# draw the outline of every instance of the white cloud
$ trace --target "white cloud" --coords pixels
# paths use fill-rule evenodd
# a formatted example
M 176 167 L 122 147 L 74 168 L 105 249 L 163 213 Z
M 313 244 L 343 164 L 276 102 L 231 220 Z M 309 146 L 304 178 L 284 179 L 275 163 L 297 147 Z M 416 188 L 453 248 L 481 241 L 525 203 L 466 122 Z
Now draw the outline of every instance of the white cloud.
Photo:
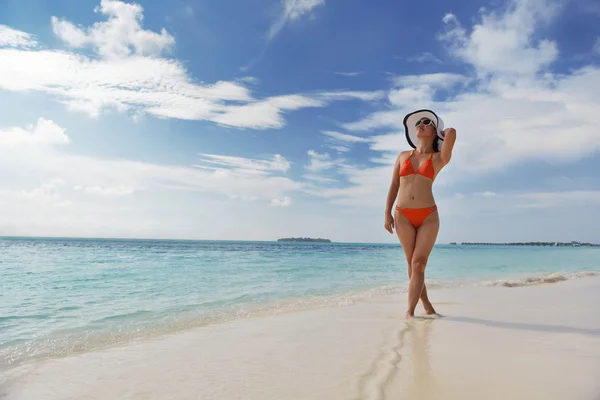
M 260 101 L 254 100 L 246 87 L 230 82 L 220 82 L 204 86 L 193 84 L 182 66 L 174 61 L 134 57 L 116 62 L 95 62 L 79 56 L 49 51 L 39 52 L 0 49 L 0 56 L 7 62 L 0 64 L 0 89 L 12 91 L 41 91 L 55 95 L 72 110 L 84 112 L 96 118 L 104 109 L 112 108 L 121 111 L 129 110 L 136 113 L 148 113 L 160 117 L 193 120 L 207 120 L 230 126 L 259 129 L 280 128 L 285 124 L 281 111 L 313 107 L 324 107 L 331 101 L 358 99 L 368 101 L 377 95 L 367 92 L 318 93 L 313 95 L 288 95 L 276 96 Z
M 394 110 L 377 111 L 360 120 L 342 124 L 342 127 L 351 131 L 368 131 L 384 127 L 387 128 L 395 128 L 402 127 L 402 122 L 405 114 L 403 115 L 401 110 L 393 109 Z M 419 104 L 418 108 L 425 108 L 430 106 L 431 100 L 426 100 Z M 395 103 L 400 102 L 403 92 L 396 92 L 398 94 L 394 100 Z M 424 93 L 421 97 L 427 97 Z M 416 109 L 418 107 L 412 107 Z
M 0 25 L 0 47 L 37 47 L 37 42 L 31 34 L 13 29 L 5 25 Z
M 393 84 L 400 88 L 392 88 L 388 95 L 388 99 L 392 105 L 401 107 L 416 104 L 421 104 L 425 106 L 433 103 L 434 94 L 439 90 L 451 88 L 460 84 L 464 85 L 468 83 L 469 79 L 465 76 L 459 74 L 449 73 L 435 73 L 433 74 L 414 75 L 398 76 L 393 78 Z
M 310 160 L 310 164 L 305 167 L 308 171 L 315 172 L 330 169 L 336 165 L 337 161 L 333 160 L 328 153 L 319 153 L 313 150 L 309 150 L 308 153 Z
M 369 143 L 371 139 L 367 138 L 361 137 L 342 133 L 333 131 L 323 131 L 322 134 L 326 136 L 326 142 L 328 147 L 340 153 L 344 153 L 351 150 L 350 145 L 358 143 Z
M 348 152 L 352 149 L 350 147 L 337 145 L 330 145 L 329 147 L 334 150 L 335 150 L 339 153 L 343 153 Z
M 23 190 L 17 193 L 17 197 L 28 201 L 34 201 L 37 205 L 55 207 L 68 207 L 72 205 L 70 201 L 62 199 L 58 188 L 61 184 L 62 181 L 53 180 L 29 191 Z
M 359 121 L 352 122 L 341 125 L 347 129 L 353 131 L 367 131 L 382 127 L 391 127 L 396 129 L 402 126 L 402 122 L 405 114 L 415 108 L 432 108 L 435 103 L 434 98 L 439 91 L 458 86 L 464 88 L 466 84 L 470 82 L 471 78 L 463 75 L 452 73 L 436 73 L 432 74 L 397 76 L 392 78 L 393 87 L 389 91 L 387 95 L 387 99 L 392 107 L 384 111 L 378 111 Z M 415 107 L 415 103 L 420 106 Z
M 496 73 L 511 74 L 533 74 L 546 67 L 558 57 L 558 51 L 556 43 L 546 39 L 534 40 L 533 35 L 536 28 L 541 24 L 549 22 L 558 10 L 557 4 L 549 0 L 516 0 L 509 3 L 505 13 L 487 12 L 481 12 L 481 22 L 473 26 L 470 32 L 463 28 L 454 14 L 448 14 L 442 19 L 447 29 L 441 37 L 449 46 L 451 53 L 463 61 L 474 66 L 480 74 Z
M 600 114 L 594 111 L 600 109 L 600 101 L 595 95 L 600 89 L 600 69 L 586 66 L 570 75 L 551 76 L 545 80 L 522 80 L 511 82 L 498 78 L 490 83 L 480 82 L 474 92 L 460 92 L 447 101 L 432 101 L 428 105 L 442 116 L 446 125 L 457 128 L 457 138 L 452 163 L 443 170 L 435 186 L 451 186 L 457 183 L 509 168 L 520 163 L 539 161 L 555 163 L 568 163 L 600 151 Z M 383 173 L 386 178 L 381 182 L 380 193 L 388 184 L 387 180 L 396 155 L 401 151 L 409 149 L 403 130 L 397 133 L 372 136 L 371 150 L 383 153 L 384 157 L 374 162 L 385 161 L 389 167 L 385 171 L 377 168 L 361 170 L 361 174 L 370 173 L 373 178 L 358 180 L 355 184 L 372 186 Z M 390 109 L 373 113 L 362 120 L 343 125 L 351 130 L 384 129 L 397 129 L 402 127 L 402 119 L 406 113 L 423 105 L 397 106 Z
M 311 12 L 313 8 L 325 4 L 325 0 L 284 0 L 284 5 L 286 10 L 286 14 L 288 15 L 290 20 L 295 20 Z
M 283 28 L 288 22 L 296 20 L 306 15 L 309 15 L 314 8 L 325 4 L 325 0 L 281 0 L 282 4 L 282 9 L 276 20 L 275 20 L 270 29 L 267 42 L 270 42 Z
M 404 132 L 400 133 L 391 133 L 372 137 L 370 149 L 375 151 L 384 152 L 399 153 L 403 148 L 407 146 Z
M 69 139 L 65 132 L 65 129 L 59 126 L 54 122 L 43 118 L 39 118 L 35 126 L 31 126 L 27 128 L 14 127 L 6 129 L 0 129 L 0 147 L 12 146 L 19 147 L 30 145 L 60 145 L 69 143 Z
M 271 204 L 272 206 L 281 207 L 287 207 L 291 205 L 292 201 L 290 197 L 286 196 L 282 197 L 284 198 L 276 198 L 272 199 Z
M 245 76 L 247 77 L 242 77 L 238 79 L 237 80 L 244 83 L 253 84 L 258 84 L 260 81 L 260 79 L 256 77 L 250 76 Z
M 354 100 L 370 101 L 380 97 L 380 92 L 341 92 L 325 92 L 306 95 L 284 95 L 271 97 L 261 101 L 252 102 L 238 106 L 231 106 L 221 107 L 222 112 L 212 118 L 213 121 L 224 125 L 243 127 L 255 129 L 280 128 L 284 126 L 283 112 L 288 110 L 291 111 L 305 108 L 324 107 L 333 101 Z
M 130 111 L 136 115 L 147 113 L 159 117 L 192 120 L 207 120 L 228 126 L 257 129 L 280 128 L 286 124 L 281 113 L 286 110 L 295 110 L 307 107 L 324 107 L 332 101 L 355 100 L 368 101 L 378 95 L 368 92 L 330 92 L 307 95 L 288 95 L 276 96 L 259 101 L 253 99 L 249 90 L 238 83 L 220 81 L 214 84 L 200 85 L 194 83 L 180 63 L 172 60 L 132 57 L 120 60 L 97 61 L 73 54 L 51 51 L 26 51 L 14 49 L 0 49 L 0 89 L 17 92 L 30 91 L 39 91 L 52 94 L 74 111 L 84 112 L 95 118 L 106 109 Z
M 145 192 L 162 191 L 170 192 L 174 191 L 197 192 L 220 198 L 250 198 L 269 203 L 274 198 L 280 199 L 302 189 L 302 184 L 284 176 L 279 176 L 290 169 L 290 162 L 280 155 L 274 155 L 267 159 L 249 159 L 211 154 L 201 154 L 200 168 L 192 166 L 166 165 L 126 160 L 73 155 L 58 146 L 49 146 L 46 140 L 28 140 L 28 146 L 3 146 L 4 140 L 10 133 L 27 134 L 33 137 L 35 132 L 40 130 L 39 122 L 36 128 L 27 129 L 13 127 L 3 130 L 0 135 L 0 168 L 7 171 L 14 171 L 14 174 L 5 174 L 0 177 L 0 185 L 7 190 L 17 190 L 33 178 L 46 180 L 50 186 L 46 186 L 36 192 L 29 190 L 22 193 L 24 195 L 52 198 L 57 189 L 58 181 L 50 179 L 59 177 L 71 187 L 76 189 L 73 193 L 95 194 L 106 197 L 125 196 L 143 187 Z M 59 129 L 64 135 L 64 129 L 51 122 L 40 125 L 50 127 L 50 131 Z
M 468 78 L 469 87 L 459 86 L 450 94 L 441 95 L 440 88 L 448 82 L 464 82 L 467 78 L 452 74 L 442 74 L 402 77 L 393 81 L 406 85 L 399 90 L 390 88 L 389 106 L 361 120 L 344 124 L 345 129 L 357 131 L 380 129 L 402 129 L 402 120 L 407 112 L 420 108 L 431 107 L 441 115 L 447 126 L 456 127 L 458 134 L 453 161 L 444 172 L 440 182 L 454 182 L 506 168 L 511 165 L 534 160 L 550 160 L 555 163 L 573 161 L 600 150 L 600 115 L 594 111 L 600 108 L 600 100 L 595 95 L 600 89 L 600 69 L 593 66 L 585 66 L 568 74 L 530 74 L 546 65 L 545 61 L 536 63 L 527 54 L 538 54 L 532 43 L 535 27 L 549 20 L 556 8 L 542 0 L 519 2 L 503 14 L 482 12 L 482 22 L 474 27 L 470 36 L 456 27 L 449 31 L 459 39 L 444 37 L 451 42 L 451 50 L 456 51 L 453 42 L 470 51 L 464 59 L 482 73 L 491 71 L 482 60 L 486 59 L 486 44 L 492 49 L 498 46 L 498 38 L 510 37 L 514 39 L 509 47 L 496 49 L 499 55 L 506 50 L 512 54 L 510 59 L 522 57 L 532 62 L 533 69 L 521 68 L 518 63 L 506 68 L 498 64 L 491 78 L 483 78 L 481 74 Z M 395 136 L 374 137 L 373 150 L 392 153 L 408 148 L 402 132 Z M 454 20 L 454 16 L 447 16 L 445 21 Z M 489 36 L 483 32 L 493 32 Z
M 339 181 L 335 179 L 317 175 L 313 174 L 304 174 L 302 177 L 307 180 L 312 181 L 323 183 L 334 183 L 339 182 Z
M 151 56 L 157 56 L 175 44 L 175 39 L 163 28 L 160 34 L 147 30 L 143 30 L 140 24 L 143 19 L 143 8 L 138 4 L 112 0 L 101 0 L 100 6 L 96 8 L 95 12 L 103 14 L 107 17 L 107 21 L 95 23 L 92 27 L 84 30 L 77 27 L 70 22 L 56 17 L 52 17 L 52 27 L 55 34 L 73 48 L 79 48 L 89 45 L 101 56 L 105 58 L 122 58 L 130 55 Z
M 286 106 L 293 110 L 305 107 L 320 107 L 323 103 L 307 98 L 298 98 L 294 101 L 290 99 L 286 100 L 282 99 L 268 99 L 264 101 L 256 102 L 238 106 L 231 106 L 223 108 L 223 112 L 213 117 L 213 121 L 223 125 L 235 126 L 255 129 L 276 128 L 281 128 L 284 124 L 282 113 L 284 109 L 281 105 Z
M 343 165 L 338 168 L 338 172 L 346 177 L 348 183 L 345 187 L 333 188 L 319 188 L 311 193 L 316 196 L 327 198 L 333 203 L 354 207 L 381 208 L 385 206 L 385 199 L 391 178 L 392 166 L 388 167 L 367 167 Z
M 600 55 L 600 37 L 598 37 L 593 47 L 592 52 L 598 55 Z
M 453 14 L 445 17 L 448 28 L 442 40 L 448 45 L 450 51 L 475 69 L 475 73 L 469 76 L 450 73 L 426 74 L 394 77 L 388 93 L 388 101 L 383 108 L 360 120 L 342 124 L 349 131 L 392 130 L 392 133 L 370 136 L 370 150 L 380 154 L 369 161 L 382 166 L 356 166 L 340 169 L 348 178 L 348 187 L 322 191 L 318 194 L 340 204 L 380 207 L 387 194 L 394 162 L 398 153 L 409 148 L 403 133 L 402 121 L 406 113 L 421 108 L 431 108 L 441 115 L 447 126 L 455 127 L 458 133 L 452 162 L 439 175 L 436 185 L 442 193 L 456 184 L 523 163 L 538 161 L 556 164 L 572 162 L 600 151 L 600 115 L 596 110 L 600 109 L 600 99 L 594 94 L 600 92 L 600 68 L 591 65 L 560 74 L 545 72 L 557 55 L 555 43 L 534 40 L 538 27 L 550 22 L 556 11 L 555 5 L 541 0 L 529 0 L 512 4 L 504 13 L 481 11 L 481 22 L 468 31 L 457 23 Z M 490 192 L 476 198 L 493 198 Z
M 176 61 L 138 57 L 109 61 L 97 61 L 73 54 L 51 51 L 28 51 L 12 49 L 0 49 L 0 89 L 11 91 L 39 91 L 51 94 L 72 108 L 97 116 L 103 109 L 110 108 L 143 112 L 161 116 L 168 116 L 185 119 L 213 119 L 225 110 L 223 101 L 252 101 L 250 93 L 244 86 L 228 82 L 220 82 L 210 85 L 202 86 L 192 83 L 185 69 Z
M 163 30 L 160 34 L 142 29 L 143 10 L 141 6 L 118 1 L 104 0 L 96 10 L 109 19 L 86 27 L 79 27 L 68 21 L 52 18 L 53 31 L 72 48 L 82 48 L 89 45 L 100 55 L 100 59 L 70 52 L 22 47 L 34 43 L 31 35 L 5 28 L 9 34 L 4 41 L 17 47 L 0 47 L 0 90 L 19 92 L 35 91 L 49 94 L 75 112 L 82 112 L 96 118 L 107 110 L 130 113 L 135 119 L 147 114 L 158 117 L 191 120 L 205 120 L 232 127 L 259 129 L 276 129 L 286 125 L 282 113 L 309 107 L 324 107 L 334 101 L 362 100 L 371 101 L 381 96 L 381 92 L 336 91 L 274 96 L 256 100 L 244 83 L 256 83 L 255 78 L 243 78 L 237 82 L 196 83 L 181 62 L 159 56 L 175 43 L 173 37 Z M 309 9 L 300 1 L 293 9 L 298 13 Z
M 333 131 L 323 131 L 322 133 L 326 136 L 327 136 L 339 142 L 356 143 L 365 143 L 371 141 L 367 138 L 362 137 L 346 134 L 345 134 Z
M 221 172 L 227 171 L 239 175 L 266 175 L 275 172 L 280 172 L 284 173 L 288 171 L 290 167 L 290 162 L 282 156 L 277 154 L 268 159 L 254 159 L 239 157 L 210 154 L 200 154 L 202 164 L 195 165 L 196 167 Z
M 444 39 L 452 54 L 469 63 L 463 71 L 475 70 L 473 74 L 442 73 L 393 77 L 389 90 L 373 92 L 329 91 L 256 98 L 244 84 L 257 84 L 252 78 L 229 82 L 204 83 L 192 78 L 181 63 L 139 50 L 130 39 L 124 42 L 130 54 L 124 57 L 96 58 L 62 51 L 23 49 L 25 43 L 0 49 L 0 90 L 49 93 L 72 108 L 98 116 L 108 108 L 143 115 L 210 121 L 225 125 L 261 129 L 283 127 L 286 112 L 309 107 L 324 107 L 334 101 L 381 101 L 381 110 L 343 126 L 352 131 L 380 130 L 365 136 L 329 131 L 324 132 L 325 145 L 343 153 L 359 143 L 365 143 L 372 152 L 362 165 L 348 165 L 329 154 L 312 151 L 302 183 L 290 178 L 291 163 L 284 156 L 253 154 L 250 158 L 202 153 L 197 166 L 170 165 L 75 155 L 69 151 L 67 132 L 56 123 L 42 119 L 30 127 L 0 127 L 0 167 L 12 173 L 0 176 L 0 185 L 13 194 L 0 193 L 0 203 L 5 211 L 0 223 L 0 229 L 22 218 L 24 227 L 46 225 L 45 232 L 88 232 L 88 226 L 103 226 L 112 235 L 146 233 L 165 236 L 185 235 L 189 237 L 265 239 L 264 232 L 286 233 L 280 222 L 302 226 L 309 237 L 316 234 L 311 229 L 326 229 L 323 218 L 337 227 L 321 236 L 360 241 L 361 232 L 376 232 L 368 240 L 395 240 L 382 230 L 382 212 L 396 154 L 408 147 L 402 131 L 402 119 L 408 110 L 429 106 L 440 112 L 447 124 L 459 130 L 454 159 L 436 181 L 436 198 L 444 221 L 443 241 L 455 228 L 471 234 L 479 229 L 455 222 L 485 218 L 476 225 L 489 230 L 489 222 L 511 213 L 531 222 L 527 213 L 553 207 L 568 211 L 573 203 L 590 208 L 599 203 L 596 192 L 586 191 L 553 192 L 507 194 L 492 185 L 489 192 L 450 197 L 457 183 L 527 162 L 566 163 L 600 151 L 599 118 L 600 69 L 593 65 L 559 74 L 544 71 L 553 64 L 545 62 L 537 34 L 502 21 L 517 12 L 513 10 L 502 14 L 483 11 L 479 30 L 493 32 L 489 40 L 511 36 L 498 31 L 507 26 L 514 34 L 527 36 L 517 40 L 515 54 L 526 54 L 537 66 L 528 69 L 518 65 L 489 67 L 482 43 L 472 29 L 464 29 L 463 37 Z M 284 213 L 298 190 L 330 201 L 319 203 L 319 214 Z M 77 27 L 85 36 L 85 45 L 100 51 L 100 42 L 89 42 L 93 28 Z M 63 203 L 63 208 L 45 214 L 33 206 L 44 203 L 51 208 Z M 351 225 L 336 212 L 355 212 Z M 586 189 L 584 181 L 571 184 L 571 189 Z M 539 17 L 535 12 L 533 32 Z M 248 201 L 254 202 L 249 213 Z

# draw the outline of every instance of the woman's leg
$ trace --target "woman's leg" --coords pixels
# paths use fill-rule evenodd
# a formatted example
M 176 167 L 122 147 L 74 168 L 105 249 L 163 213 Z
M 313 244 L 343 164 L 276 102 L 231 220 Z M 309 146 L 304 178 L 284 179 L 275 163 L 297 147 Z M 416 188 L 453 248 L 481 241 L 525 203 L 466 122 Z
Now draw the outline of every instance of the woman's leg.
M 438 212 L 434 211 L 428 216 L 419 228 L 416 235 L 414 249 L 411 261 L 411 275 L 408 293 L 408 309 L 406 315 L 408 317 L 414 316 L 414 312 L 419 299 L 425 287 L 424 278 L 424 274 L 428 258 L 436 241 L 439 228 L 439 221 Z
M 396 231 L 407 261 L 409 280 L 412 275 L 412 263 L 413 255 L 417 233 L 417 231 L 409 221 L 398 211 L 396 211 L 395 219 Z M 435 311 L 428 297 L 425 284 L 424 283 L 420 298 L 427 314 L 433 314 Z

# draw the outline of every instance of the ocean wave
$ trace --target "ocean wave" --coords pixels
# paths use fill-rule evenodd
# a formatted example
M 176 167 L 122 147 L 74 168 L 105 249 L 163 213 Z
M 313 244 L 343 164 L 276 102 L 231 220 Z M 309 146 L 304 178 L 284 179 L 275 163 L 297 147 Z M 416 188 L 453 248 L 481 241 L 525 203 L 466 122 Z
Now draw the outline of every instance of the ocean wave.
M 588 277 L 592 277 L 600 275 L 599 273 L 590 271 L 583 271 L 579 272 L 571 273 L 558 272 L 534 276 L 530 276 L 518 279 L 503 279 L 487 282 L 483 285 L 498 287 L 496 286 L 509 287 L 519 287 L 536 285 L 553 283 Z
M 34 314 L 32 315 L 19 315 L 3 317 L 0 317 L 0 323 L 6 322 L 14 320 L 22 320 L 29 319 L 38 320 L 51 318 L 51 316 L 46 314 Z

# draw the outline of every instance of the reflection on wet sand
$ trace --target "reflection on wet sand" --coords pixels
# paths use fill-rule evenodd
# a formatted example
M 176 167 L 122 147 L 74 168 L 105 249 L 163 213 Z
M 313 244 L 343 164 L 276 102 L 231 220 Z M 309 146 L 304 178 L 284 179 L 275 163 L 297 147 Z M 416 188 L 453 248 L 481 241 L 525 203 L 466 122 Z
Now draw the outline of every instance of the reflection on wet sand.
M 434 323 L 433 319 L 425 318 L 421 320 L 416 320 L 411 323 L 407 333 L 410 352 L 410 357 L 405 361 L 411 366 L 408 370 L 410 375 L 409 387 L 407 392 L 409 399 L 420 400 L 431 400 L 437 398 L 437 385 L 431 364 L 430 351 L 430 338 Z
M 438 387 L 433 371 L 430 354 L 430 338 L 436 318 L 428 317 L 415 317 L 396 332 L 392 341 L 381 347 L 379 353 L 368 369 L 361 377 L 359 381 L 359 399 L 364 400 L 404 399 L 417 400 L 427 400 L 440 398 Z

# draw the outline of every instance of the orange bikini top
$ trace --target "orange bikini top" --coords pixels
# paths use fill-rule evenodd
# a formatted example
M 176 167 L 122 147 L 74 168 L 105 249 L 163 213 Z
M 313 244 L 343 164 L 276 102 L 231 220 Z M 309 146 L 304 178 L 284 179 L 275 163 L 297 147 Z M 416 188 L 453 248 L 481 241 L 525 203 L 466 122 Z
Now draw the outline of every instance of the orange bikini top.
M 433 153 L 431 153 L 427 161 L 422 165 L 415 171 L 412 163 L 411 158 L 415 150 L 412 150 L 409 156 L 403 163 L 401 166 L 399 173 L 400 176 L 405 176 L 414 174 L 418 174 L 433 180 L 435 173 L 433 164 L 432 159 Z

